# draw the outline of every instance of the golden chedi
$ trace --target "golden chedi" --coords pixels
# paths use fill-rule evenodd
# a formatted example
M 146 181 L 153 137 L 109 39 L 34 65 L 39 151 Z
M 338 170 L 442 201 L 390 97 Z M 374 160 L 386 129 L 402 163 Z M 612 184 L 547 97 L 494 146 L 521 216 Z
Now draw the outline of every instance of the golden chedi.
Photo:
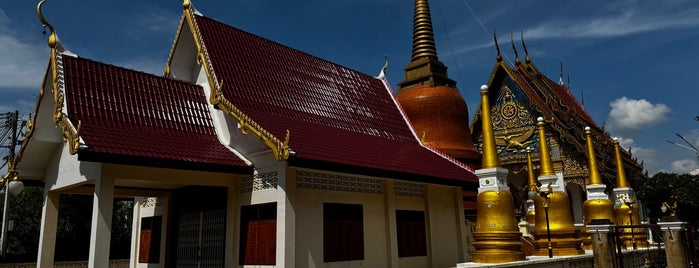
M 554 172 L 546 138 L 545 123 L 543 117 L 538 117 L 537 121 L 540 161 L 541 170 L 538 179 L 543 189 L 536 198 L 535 203 L 535 224 L 533 232 L 536 239 L 534 242 L 536 249 L 532 255 L 543 256 L 549 255 L 560 256 L 580 255 L 585 253 L 582 247 L 582 241 L 578 236 L 578 232 L 575 228 L 567 194 L 557 182 L 559 179 L 558 175 Z M 551 244 L 547 241 L 550 236 Z
M 617 168 L 617 174 L 616 187 L 614 189 L 614 193 L 616 201 L 614 208 L 615 222 L 617 226 L 630 225 L 638 225 L 642 223 L 639 214 L 634 191 L 629 185 L 624 171 L 620 148 L 618 139 L 614 137 L 613 142 L 615 149 L 615 157 Z M 647 237 L 644 228 L 624 228 L 622 232 L 622 237 L 623 243 L 626 248 L 647 248 L 648 244 Z
M 481 89 L 481 119 L 483 131 L 483 153 L 482 168 L 475 171 L 479 179 L 479 185 L 477 199 L 477 219 L 474 234 L 474 243 L 475 251 L 472 255 L 473 262 L 480 263 L 500 263 L 525 260 L 525 255 L 521 248 L 521 234 L 518 229 L 517 220 L 515 216 L 513 198 L 506 181 L 508 170 L 500 167 L 491 120 L 488 96 L 488 87 L 484 85 Z
M 594 145 L 592 139 L 592 132 L 589 126 L 584 128 L 587 145 L 588 166 L 589 176 L 588 185 L 586 186 L 587 192 L 587 199 L 584 203 L 583 207 L 584 217 L 584 226 L 582 233 L 583 244 L 584 249 L 591 250 L 591 236 L 587 227 L 587 226 L 592 220 L 599 219 L 607 219 L 614 223 L 615 221 L 613 205 L 608 196 L 605 192 L 606 186 L 603 182 L 599 173 L 596 158 L 594 151 Z
M 447 68 L 438 58 L 435 45 L 428 0 L 416 0 L 414 14 L 412 60 L 404 69 L 404 80 L 399 83 L 397 99 L 422 143 L 438 150 L 474 168 L 478 168 L 480 161 L 480 155 L 474 146 L 468 124 L 469 120 L 467 104 L 456 88 L 456 82 L 449 78 L 447 74 Z

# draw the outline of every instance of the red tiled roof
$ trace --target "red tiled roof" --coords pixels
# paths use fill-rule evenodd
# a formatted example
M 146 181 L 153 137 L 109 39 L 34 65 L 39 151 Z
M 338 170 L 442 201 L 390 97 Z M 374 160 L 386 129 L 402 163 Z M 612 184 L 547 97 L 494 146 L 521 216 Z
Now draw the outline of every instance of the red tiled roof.
M 320 163 L 326 166 L 340 166 L 356 170 L 363 169 L 405 175 L 415 180 L 417 175 L 460 184 L 477 181 L 473 172 L 439 155 L 420 145 L 394 101 L 393 96 L 380 79 L 375 78 L 265 39 L 202 16 L 196 16 L 196 20 L 217 77 L 225 83 L 222 89 L 225 98 L 265 129 L 277 137 L 284 137 L 290 131 L 289 147 L 297 153 L 290 161 L 294 164 Z
M 69 119 L 75 124 L 80 120 L 81 124 L 80 136 L 88 148 L 78 152 L 78 156 L 82 158 L 100 159 L 104 162 L 112 161 L 149 166 L 164 166 L 187 169 L 201 169 L 229 171 L 243 171 L 250 170 L 249 166 L 232 152 L 221 144 L 215 132 L 202 87 L 197 86 L 82 58 L 63 56 L 66 105 Z

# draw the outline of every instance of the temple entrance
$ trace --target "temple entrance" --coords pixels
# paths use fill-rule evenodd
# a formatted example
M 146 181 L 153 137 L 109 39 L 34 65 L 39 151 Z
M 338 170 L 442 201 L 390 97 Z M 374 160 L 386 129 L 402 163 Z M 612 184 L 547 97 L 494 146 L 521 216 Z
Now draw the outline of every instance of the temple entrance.
M 174 266 L 198 268 L 211 267 L 222 267 L 224 264 L 226 219 L 227 189 L 218 187 L 185 187 L 174 192 L 173 217 L 174 253 Z

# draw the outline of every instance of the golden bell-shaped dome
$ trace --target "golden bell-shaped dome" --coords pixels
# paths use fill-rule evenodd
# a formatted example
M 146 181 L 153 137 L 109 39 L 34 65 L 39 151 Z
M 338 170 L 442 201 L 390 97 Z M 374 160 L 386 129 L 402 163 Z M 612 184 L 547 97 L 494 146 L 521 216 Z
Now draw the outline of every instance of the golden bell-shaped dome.
M 460 161 L 473 167 L 479 165 L 480 155 L 474 147 L 468 123 L 468 112 L 466 102 L 456 89 L 446 86 L 435 86 L 421 85 L 402 90 L 396 95 L 399 101 L 417 134 L 424 144 L 439 150 Z

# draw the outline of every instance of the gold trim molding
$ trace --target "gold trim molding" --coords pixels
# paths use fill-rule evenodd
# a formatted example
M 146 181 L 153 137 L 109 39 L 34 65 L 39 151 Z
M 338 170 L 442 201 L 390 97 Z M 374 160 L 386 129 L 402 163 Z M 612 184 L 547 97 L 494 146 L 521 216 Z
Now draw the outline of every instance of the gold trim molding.
M 222 91 L 223 81 L 218 79 L 214 71 L 210 58 L 194 16 L 195 12 L 193 5 L 187 0 L 183 2 L 184 14 L 177 34 L 178 38 L 185 19 L 188 23 L 190 30 L 194 36 L 194 40 L 197 47 L 197 63 L 204 68 L 211 90 L 209 102 L 217 108 L 233 117 L 239 123 L 242 134 L 246 135 L 250 132 L 257 136 L 268 146 L 272 149 L 276 159 L 280 161 L 286 160 L 294 153 L 289 147 L 290 132 L 287 129 L 285 140 L 281 141 L 272 134 L 263 128 L 224 97 Z M 173 44 L 165 72 L 168 75 L 170 62 L 174 54 L 174 44 Z

